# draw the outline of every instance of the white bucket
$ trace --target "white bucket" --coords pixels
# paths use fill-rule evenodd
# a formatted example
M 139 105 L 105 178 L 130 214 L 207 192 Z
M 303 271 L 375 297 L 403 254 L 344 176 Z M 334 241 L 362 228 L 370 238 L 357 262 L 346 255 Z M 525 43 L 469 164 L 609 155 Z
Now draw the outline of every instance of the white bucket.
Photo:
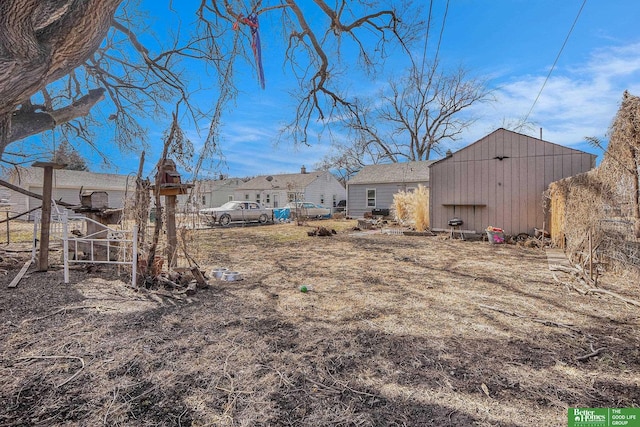
M 228 269 L 226 268 L 217 268 L 212 270 L 212 274 L 216 279 L 220 279 L 223 277 L 224 273 L 228 271 Z
M 227 271 L 223 273 L 222 279 L 226 281 L 235 281 L 242 280 L 242 275 L 238 272 L 231 271 Z

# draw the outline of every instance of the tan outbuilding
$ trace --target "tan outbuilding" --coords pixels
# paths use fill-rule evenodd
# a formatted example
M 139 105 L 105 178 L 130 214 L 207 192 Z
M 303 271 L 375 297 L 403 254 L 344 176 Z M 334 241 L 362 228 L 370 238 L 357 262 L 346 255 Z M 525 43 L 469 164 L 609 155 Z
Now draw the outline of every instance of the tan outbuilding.
M 472 144 L 430 165 L 430 216 L 432 228 L 446 230 L 450 219 L 457 217 L 463 221 L 463 229 L 481 233 L 489 226 L 503 228 L 507 234 L 534 233 L 534 229 L 546 227 L 543 194 L 551 182 L 588 171 L 595 166 L 595 155 L 500 128 Z

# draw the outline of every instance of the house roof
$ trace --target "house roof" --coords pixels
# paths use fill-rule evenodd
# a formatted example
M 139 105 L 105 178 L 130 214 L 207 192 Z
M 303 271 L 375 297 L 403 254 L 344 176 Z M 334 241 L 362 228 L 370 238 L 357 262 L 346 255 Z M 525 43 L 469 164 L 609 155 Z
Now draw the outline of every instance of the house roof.
M 98 189 L 124 189 L 127 184 L 130 186 L 135 184 L 135 176 L 131 175 L 107 174 L 82 171 L 59 169 L 53 170 L 54 186 L 60 188 L 64 187 L 77 188 L 83 186 L 87 188 Z M 26 168 L 20 167 L 11 171 L 11 181 L 15 184 L 23 187 L 34 186 L 43 186 L 44 169 L 35 167 L 31 168 Z
M 429 182 L 429 165 L 435 161 L 413 161 L 411 162 L 369 165 L 364 167 L 352 178 L 348 180 L 348 184 L 394 183 L 413 182 Z
M 206 191 L 215 191 L 227 189 L 234 189 L 243 183 L 242 178 L 224 178 L 226 179 L 210 180 L 200 180 L 198 183 L 200 189 Z
M 265 190 L 280 189 L 285 190 L 290 188 L 293 189 L 304 189 L 319 177 L 323 176 L 330 172 L 324 171 L 313 171 L 306 173 L 270 175 L 258 176 L 237 187 L 237 190 Z M 271 180 L 267 180 L 270 176 Z

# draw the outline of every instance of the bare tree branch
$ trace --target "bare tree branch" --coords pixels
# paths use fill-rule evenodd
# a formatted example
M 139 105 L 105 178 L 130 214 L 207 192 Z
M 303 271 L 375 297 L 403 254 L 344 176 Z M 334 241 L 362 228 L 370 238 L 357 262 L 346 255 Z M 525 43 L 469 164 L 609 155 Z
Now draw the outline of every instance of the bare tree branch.
M 190 121 L 197 129 L 206 120 L 208 134 L 195 170 L 200 168 L 204 159 L 220 152 L 219 133 L 223 114 L 237 94 L 235 65 L 239 59 L 257 66 L 252 55 L 249 30 L 242 24 L 250 13 L 260 17 L 281 16 L 283 25 L 280 34 L 288 45 L 281 61 L 290 67 L 299 83 L 297 112 L 286 130 L 294 141 L 307 143 L 310 129 L 317 123 L 324 127 L 329 116 L 353 107 L 340 81 L 341 73 L 346 70 L 341 53 L 343 44 L 356 54 L 354 61 L 371 71 L 384 60 L 389 45 L 408 51 L 407 44 L 419 34 L 414 17 L 419 16 L 406 0 L 399 3 L 405 8 L 380 7 L 367 0 L 338 0 L 332 5 L 323 0 L 304 2 L 297 0 L 260 0 L 248 3 L 235 0 L 201 1 L 194 6 L 196 26 L 182 33 L 179 25 L 168 29 L 169 38 L 156 39 L 144 37 L 151 34 L 135 3 L 123 0 L 3 0 L 0 5 L 0 157 L 9 143 L 42 130 L 55 129 L 65 135 L 92 144 L 92 131 L 97 123 L 114 127 L 116 144 L 144 148 L 145 138 L 144 120 L 168 116 L 167 105 L 181 104 L 183 115 L 180 120 Z M 104 88 L 105 103 L 85 104 L 88 88 Z M 194 92 L 205 90 L 212 92 L 210 105 L 200 107 L 192 102 Z M 190 64 L 206 70 L 212 78 L 198 82 L 189 78 Z M 87 112 L 94 110 L 109 118 L 106 122 Z M 181 23 L 181 18 L 169 3 L 169 7 Z M 53 118 L 54 112 L 65 117 Z
M 472 105 L 490 100 L 491 95 L 484 82 L 476 79 L 468 78 L 465 70 L 461 68 L 450 74 L 440 71 L 437 63 L 432 65 L 426 74 L 418 72 L 413 68 L 404 79 L 390 80 L 387 87 L 375 98 L 354 101 L 356 105 L 344 111 L 344 124 L 354 138 L 354 142 L 349 146 L 337 151 L 347 156 L 366 156 L 366 160 L 361 158 L 357 161 L 378 162 L 397 162 L 404 159 L 412 161 L 429 160 L 433 151 L 437 151 L 443 142 L 456 140 L 462 132 L 474 122 L 476 118 L 464 113 Z M 366 151 L 362 147 L 366 147 L 371 151 Z
M 67 106 L 56 110 L 42 112 L 19 110 L 13 114 L 11 124 L 11 131 L 8 137 L 8 143 L 23 139 L 29 136 L 38 134 L 52 129 L 56 126 L 86 115 L 90 113 L 91 108 L 98 102 L 104 99 L 104 88 L 90 90 L 88 94 Z

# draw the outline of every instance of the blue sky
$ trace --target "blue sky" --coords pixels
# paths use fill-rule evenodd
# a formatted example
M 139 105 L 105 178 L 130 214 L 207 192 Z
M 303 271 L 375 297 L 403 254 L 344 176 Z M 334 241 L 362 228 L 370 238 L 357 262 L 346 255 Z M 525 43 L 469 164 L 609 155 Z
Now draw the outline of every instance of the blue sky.
M 486 79 L 496 98 L 496 103 L 476 105 L 472 112 L 479 119 L 451 148 L 455 150 L 475 141 L 499 127 L 524 117 L 531 108 L 582 5 L 584 0 L 450 0 L 439 57 L 445 67 L 464 66 L 473 76 Z M 640 96 L 640 32 L 636 23 L 640 13 L 640 3 L 635 0 L 588 0 L 548 81 L 529 117 L 536 127 L 522 132 L 538 136 L 541 126 L 544 140 L 596 153 L 584 141 L 586 136 L 604 137 L 617 110 L 624 90 Z M 281 126 L 293 118 L 295 102 L 286 93 L 295 86 L 293 77 L 283 66 L 283 41 L 272 34 L 270 26 L 277 25 L 277 17 L 260 19 L 266 90 L 260 89 L 254 72 L 248 67 L 239 68 L 240 96 L 223 117 L 221 147 L 224 162 L 206 171 L 211 177 L 221 174 L 238 177 L 266 174 L 298 172 L 302 164 L 311 170 L 327 151 L 330 143 L 330 134 L 324 134 L 309 147 L 296 147 L 285 141 L 275 144 Z M 128 173 L 138 170 L 137 153 L 119 153 L 110 140 L 110 133 L 99 134 L 97 143 L 113 161 L 110 167 L 104 168 L 99 157 L 87 149 L 80 152 L 89 160 L 92 171 Z M 342 76 L 351 94 L 368 93 L 384 84 L 389 75 L 400 75 L 405 65 L 396 57 L 385 65 L 386 73 L 368 81 L 358 74 Z M 150 8 L 150 23 L 163 35 L 168 22 L 175 22 L 165 3 L 149 0 L 142 3 Z M 147 152 L 147 174 L 160 155 L 162 131 L 169 126 L 169 118 L 149 125 L 152 149 Z M 432 28 L 427 54 L 432 55 L 443 20 L 446 0 L 434 0 Z M 188 136 L 198 147 L 207 132 L 200 134 L 187 126 Z M 211 77 L 203 74 L 189 78 L 210 81 Z

